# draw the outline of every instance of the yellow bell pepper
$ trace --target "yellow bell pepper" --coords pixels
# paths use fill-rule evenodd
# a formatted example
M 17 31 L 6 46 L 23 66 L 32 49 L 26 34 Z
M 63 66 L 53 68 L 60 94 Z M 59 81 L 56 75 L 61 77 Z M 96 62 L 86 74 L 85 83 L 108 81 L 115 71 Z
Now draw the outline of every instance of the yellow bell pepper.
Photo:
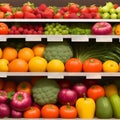
M 76 107 L 78 114 L 79 117 L 82 118 L 94 118 L 95 112 L 95 102 L 92 98 L 88 98 L 84 97 L 86 98 L 81 98 L 77 99 L 76 103 Z
M 107 85 L 104 87 L 105 93 L 106 96 L 109 97 L 114 94 L 118 94 L 118 90 L 116 85 L 114 84 L 110 84 L 108 85 Z

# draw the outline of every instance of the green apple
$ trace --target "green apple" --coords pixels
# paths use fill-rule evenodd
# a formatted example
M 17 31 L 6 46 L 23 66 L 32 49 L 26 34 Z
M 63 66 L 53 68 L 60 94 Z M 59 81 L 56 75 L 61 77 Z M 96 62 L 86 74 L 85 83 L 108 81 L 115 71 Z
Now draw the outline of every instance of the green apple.
M 102 14 L 102 18 L 105 19 L 110 19 L 110 14 L 107 12 L 106 12 Z
M 106 5 L 108 8 L 113 8 L 114 6 L 115 5 L 111 2 L 107 2 Z
M 120 19 L 120 13 L 117 14 L 117 19 Z
M 104 6 L 103 5 L 102 10 L 104 13 L 109 12 L 109 10 L 110 10 L 108 6 Z
M 112 8 L 108 11 L 112 14 L 113 13 L 116 13 L 116 9 L 115 8 Z
M 116 10 L 117 13 L 120 13 L 120 8 L 119 6 Z
M 110 16 L 111 19 L 117 19 L 118 15 L 116 13 L 112 13 Z

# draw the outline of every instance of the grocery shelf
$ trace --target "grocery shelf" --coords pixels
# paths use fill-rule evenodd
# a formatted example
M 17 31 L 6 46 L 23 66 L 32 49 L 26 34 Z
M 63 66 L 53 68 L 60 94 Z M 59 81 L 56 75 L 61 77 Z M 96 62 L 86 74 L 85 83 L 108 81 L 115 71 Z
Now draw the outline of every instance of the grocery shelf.
M 103 77 L 110 77 L 108 76 L 115 77 L 119 77 L 120 75 L 120 73 L 118 72 L 0 72 L 0 77 L 7 78 L 5 77 L 12 76 L 47 76 L 49 78 L 55 78 L 53 79 L 64 78 L 65 76 L 72 77 L 76 76 L 79 77 L 86 77 L 88 79 L 101 79 Z
M 120 22 L 120 19 L 0 19 L 0 22 L 102 22 L 100 21 L 105 22 Z
M 26 40 L 24 41 L 41 41 L 43 39 L 47 39 L 47 41 L 55 41 L 53 42 L 58 41 L 63 41 L 65 39 L 69 39 L 73 42 L 89 42 L 90 39 L 95 39 L 97 43 L 98 42 L 112 42 L 114 38 L 115 39 L 118 39 L 120 42 L 120 35 L 0 35 L 0 41 L 7 41 L 8 38 L 22 38 Z

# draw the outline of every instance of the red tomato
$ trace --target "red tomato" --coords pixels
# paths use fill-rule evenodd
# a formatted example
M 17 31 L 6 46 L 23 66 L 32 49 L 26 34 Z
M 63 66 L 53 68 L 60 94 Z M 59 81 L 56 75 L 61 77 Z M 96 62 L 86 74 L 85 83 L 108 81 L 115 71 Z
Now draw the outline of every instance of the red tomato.
M 98 7 L 95 5 L 91 5 L 89 8 L 90 13 L 91 12 L 98 13 Z
M 43 118 L 58 118 L 59 116 L 59 109 L 56 105 L 52 104 L 46 104 L 42 107 L 41 112 L 41 114 Z
M 103 87 L 99 85 L 94 85 L 90 87 L 87 92 L 87 96 L 90 98 L 92 98 L 96 101 L 99 97 L 101 97 L 105 96 L 105 92 Z
M 36 106 L 31 106 L 28 110 L 24 111 L 23 116 L 25 118 L 40 118 L 41 113 L 39 108 Z
M 68 105 L 64 105 L 60 107 L 60 116 L 61 118 L 65 118 L 70 119 L 68 118 L 72 119 L 70 118 L 76 118 L 77 116 L 77 111 L 75 107 L 73 106 Z
M 4 13 L 8 12 L 12 12 L 12 8 L 9 3 L 4 3 L 0 5 L 0 10 L 4 12 Z
M 102 66 L 103 66 L 101 61 L 98 59 L 94 58 L 90 58 L 86 60 L 83 62 L 83 71 L 86 72 L 101 72 L 102 70 Z
M 70 58 L 70 59 L 66 61 L 65 66 L 66 71 L 69 72 L 81 72 L 82 70 L 82 61 L 80 59 L 76 58 Z
M 5 23 L 0 23 L 0 34 L 8 34 L 8 25 Z

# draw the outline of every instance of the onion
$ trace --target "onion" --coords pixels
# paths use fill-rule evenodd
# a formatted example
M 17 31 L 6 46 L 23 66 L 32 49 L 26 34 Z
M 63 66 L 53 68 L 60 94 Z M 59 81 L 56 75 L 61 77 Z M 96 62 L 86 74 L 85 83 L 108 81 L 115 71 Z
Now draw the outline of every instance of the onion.
M 72 89 L 77 93 L 77 97 L 79 98 L 84 96 L 85 94 L 86 96 L 87 91 L 87 87 L 82 83 L 76 83 L 73 87 Z
M 4 90 L 0 90 L 0 103 L 5 103 L 8 99 L 8 95 L 6 91 Z
M 64 88 L 62 89 L 61 89 L 58 95 L 58 99 L 61 104 L 64 105 L 68 104 L 69 102 L 70 105 L 74 105 L 77 99 L 77 95 L 75 91 L 74 91 L 70 89 Z
M 106 22 L 99 22 L 95 23 L 92 27 L 92 34 L 97 35 L 108 35 L 112 34 L 112 27 L 110 23 Z
M 11 111 L 11 117 L 14 118 L 22 118 L 22 112 L 14 110 L 13 108 Z
M 9 117 L 10 115 L 10 109 L 8 105 L 4 103 L 0 103 L 0 118 Z

